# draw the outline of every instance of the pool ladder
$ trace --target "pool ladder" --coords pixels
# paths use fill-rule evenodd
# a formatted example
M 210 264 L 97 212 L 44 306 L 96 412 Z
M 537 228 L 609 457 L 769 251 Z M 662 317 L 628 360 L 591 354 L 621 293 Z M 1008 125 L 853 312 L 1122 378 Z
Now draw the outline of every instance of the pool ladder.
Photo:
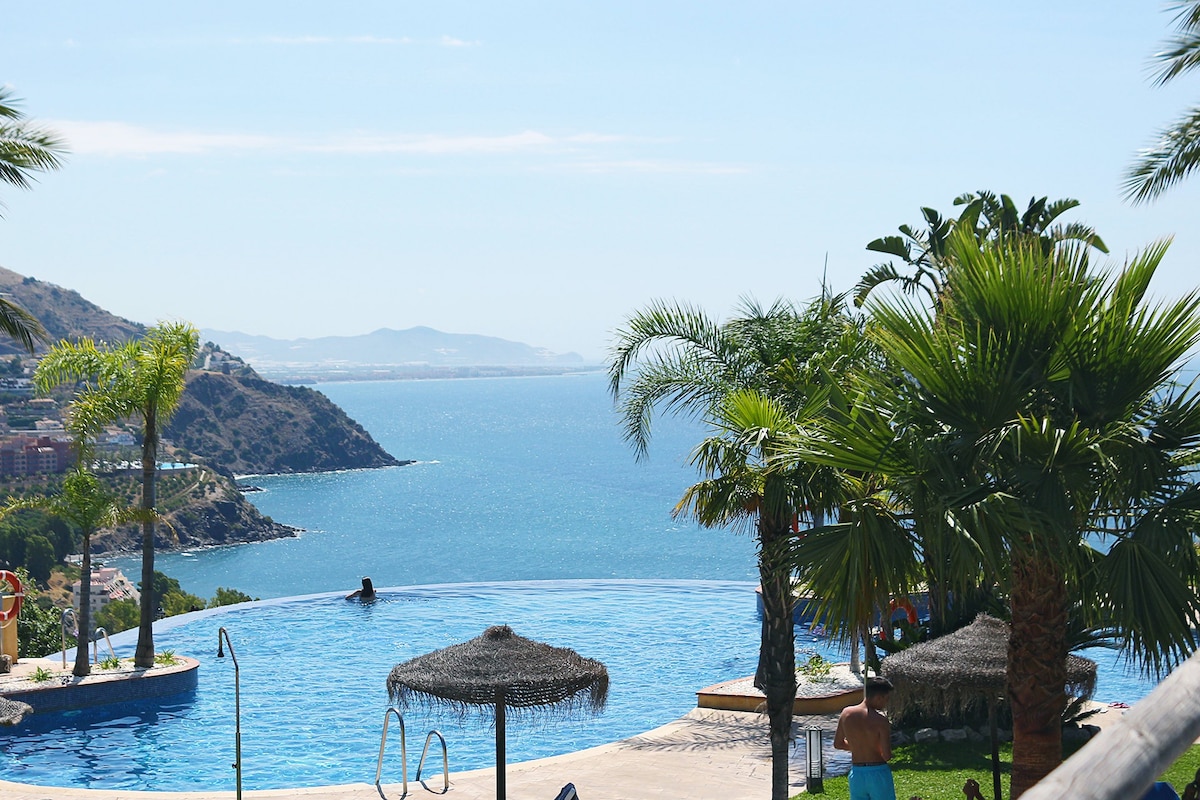
M 63 669 L 67 667 L 66 657 L 67 643 L 66 639 L 69 634 L 77 639 L 76 647 L 80 646 L 78 626 L 78 619 L 73 608 L 63 609 L 61 616 L 62 642 L 62 651 Z M 99 640 L 102 633 L 112 658 L 117 659 L 107 631 L 102 627 L 97 627 L 92 635 L 93 655 L 93 663 L 99 665 Z M 86 653 L 86 643 L 82 643 L 85 648 Z
M 438 730 L 430 730 L 427 735 L 418 766 L 415 779 L 428 791 L 444 795 L 449 790 L 448 767 L 448 753 L 444 736 Z M 375 781 L 375 785 L 381 796 L 383 795 L 380 785 L 390 717 L 394 714 L 400 726 L 403 791 L 402 797 L 407 796 L 408 790 L 406 737 L 403 717 L 397 708 L 391 706 L 385 711 Z M 436 736 L 439 740 L 443 754 L 443 786 L 441 791 L 431 789 L 421 777 L 425 761 L 432 739 Z

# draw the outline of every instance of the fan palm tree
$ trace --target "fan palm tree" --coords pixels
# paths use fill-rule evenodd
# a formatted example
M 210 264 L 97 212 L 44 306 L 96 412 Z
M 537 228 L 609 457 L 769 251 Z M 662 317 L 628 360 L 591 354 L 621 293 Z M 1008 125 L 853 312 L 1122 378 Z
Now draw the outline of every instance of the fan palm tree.
M 1190 623 L 1200 611 L 1200 563 L 1192 534 L 1200 523 L 1200 487 L 1192 473 L 1200 457 L 1200 395 L 1171 383 L 1183 358 L 1200 340 L 1200 298 L 1193 294 L 1173 303 L 1152 306 L 1146 299 L 1147 288 L 1167 244 L 1152 245 L 1114 276 L 1091 271 L 1086 246 L 1044 249 L 1028 239 L 1007 239 L 981 246 L 967 230 L 951 234 L 947 253 L 953 260 L 942 307 L 934 313 L 902 298 L 872 304 L 868 333 L 896 368 L 883 379 L 866 374 L 852 410 L 825 423 L 821 438 L 802 447 L 799 456 L 844 469 L 870 468 L 919 500 L 918 516 L 942 520 L 942 525 L 912 526 L 917 550 L 957 554 L 959 570 L 985 570 L 1008 591 L 1012 620 L 1008 673 L 1014 730 L 1012 796 L 1017 797 L 1061 762 L 1061 731 L 1071 587 L 1088 586 L 1081 608 L 1093 626 L 1107 627 L 1147 669 L 1161 671 L 1194 651 L 1198 641 Z M 1091 545 L 1097 538 L 1110 545 L 1106 553 Z
M 66 152 L 62 140 L 54 133 L 27 123 L 10 90 L 0 86 L 0 182 L 26 189 L 31 185 L 34 173 L 58 169 L 62 163 L 61 157 Z M 8 299 L 0 297 L 0 329 L 19 342 L 28 351 L 32 353 L 37 340 L 46 340 L 46 333 L 36 318 Z M 5 207 L 0 202 L 0 211 Z
M 1169 127 L 1161 131 L 1157 143 L 1139 153 L 1138 158 L 1126 174 L 1124 184 L 1126 198 L 1137 204 L 1156 198 L 1200 167 L 1200 106 L 1188 110 Z M 1164 51 L 1155 56 L 1163 65 L 1155 78 L 1156 85 L 1163 85 L 1196 68 L 1200 63 L 1200 0 L 1175 3 L 1177 35 L 1168 41 Z
M 156 470 L 160 430 L 176 409 L 185 387 L 186 376 L 198 351 L 199 339 L 197 330 L 187 323 L 161 323 L 147 331 L 144 337 L 116 348 L 100 347 L 90 340 L 57 343 L 43 358 L 37 370 L 39 386 L 51 386 L 69 382 L 84 381 L 81 392 L 96 418 L 113 420 L 134 416 L 142 422 L 142 533 L 142 592 L 138 643 L 135 652 L 135 666 L 150 667 L 154 662 L 152 626 L 157 605 L 154 596 L 154 513 L 156 502 Z
M 695 450 L 694 461 L 705 479 L 688 489 L 674 511 L 708 526 L 742 525 L 756 536 L 763 605 L 762 635 L 755 684 L 766 696 L 772 755 L 772 797 L 778 800 L 788 797 L 788 749 L 795 690 L 793 600 L 788 544 L 801 520 L 807 524 L 836 505 L 836 482 L 828 470 L 801 463 L 780 466 L 772 460 L 777 448 L 803 419 L 818 413 L 825 401 L 824 373 L 835 372 L 854 357 L 859 330 L 845 314 L 842 299 L 823 296 L 801 312 L 782 302 L 765 309 L 747 301 L 734 318 L 721 325 L 696 308 L 661 301 L 634 315 L 618 333 L 609 368 L 611 390 L 622 412 L 625 436 L 640 457 L 647 452 L 655 410 L 704 419 L 712 433 Z
M 944 217 L 933 208 L 923 207 L 921 211 L 927 227 L 921 230 L 908 225 L 898 226 L 902 236 L 888 236 L 875 239 L 867 245 L 867 250 L 897 256 L 912 272 L 906 275 L 891 261 L 873 266 L 853 289 L 855 306 L 861 307 L 870 293 L 881 284 L 898 284 L 904 295 L 924 294 L 932 304 L 939 302 L 950 266 L 948 243 L 953 230 L 964 228 L 970 230 L 979 244 L 1004 237 L 1021 236 L 1036 238 L 1044 249 L 1048 250 L 1066 242 L 1081 242 L 1103 253 L 1108 252 L 1105 244 L 1092 228 L 1080 223 L 1058 223 L 1060 216 L 1079 205 L 1079 201 L 1069 198 L 1049 202 L 1047 197 L 1031 198 L 1025 212 L 1018 212 L 1016 205 L 1009 196 L 980 191 L 961 195 L 953 201 L 955 206 L 964 206 L 958 217 Z

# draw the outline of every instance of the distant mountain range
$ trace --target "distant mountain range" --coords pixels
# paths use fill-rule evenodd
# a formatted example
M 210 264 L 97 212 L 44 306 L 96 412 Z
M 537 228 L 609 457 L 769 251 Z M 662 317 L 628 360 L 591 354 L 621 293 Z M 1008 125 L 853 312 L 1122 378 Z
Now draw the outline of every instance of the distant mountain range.
M 235 332 L 203 330 L 201 336 L 244 360 L 265 374 L 281 370 L 314 369 L 348 369 L 381 368 L 392 371 L 398 368 L 525 367 L 570 369 L 584 365 L 584 359 L 576 353 L 557 354 L 545 349 L 498 338 L 479 335 L 446 333 L 427 327 L 415 327 L 404 330 L 382 329 L 363 335 L 284 340 Z

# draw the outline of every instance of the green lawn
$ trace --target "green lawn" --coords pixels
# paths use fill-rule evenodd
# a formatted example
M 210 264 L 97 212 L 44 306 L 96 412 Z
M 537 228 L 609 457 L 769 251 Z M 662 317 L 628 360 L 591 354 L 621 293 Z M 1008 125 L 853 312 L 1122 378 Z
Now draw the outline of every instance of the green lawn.
M 992 797 L 992 787 L 990 746 L 987 742 L 955 744 L 937 743 L 905 745 L 895 748 L 892 764 L 898 800 L 919 796 L 927 800 L 954 800 L 963 798 L 962 787 L 969 777 L 978 781 L 985 796 Z M 1200 745 L 1190 747 L 1161 778 L 1171 783 L 1179 794 L 1200 768 Z M 848 778 L 843 776 L 824 780 L 825 796 L 833 800 L 849 800 Z M 1004 744 L 1000 751 L 1003 793 L 1007 798 L 1011 758 L 1011 744 Z

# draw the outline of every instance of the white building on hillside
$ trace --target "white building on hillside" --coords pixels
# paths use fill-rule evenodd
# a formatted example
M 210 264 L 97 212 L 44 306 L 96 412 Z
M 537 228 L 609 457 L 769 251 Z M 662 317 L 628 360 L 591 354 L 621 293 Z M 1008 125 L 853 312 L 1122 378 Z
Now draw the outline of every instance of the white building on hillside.
M 100 568 L 92 572 L 90 591 L 90 613 L 92 614 L 115 600 L 132 599 L 136 602 L 140 602 L 140 593 L 118 568 Z M 76 611 L 80 611 L 80 597 L 81 581 L 75 581 L 72 585 L 72 604 Z

